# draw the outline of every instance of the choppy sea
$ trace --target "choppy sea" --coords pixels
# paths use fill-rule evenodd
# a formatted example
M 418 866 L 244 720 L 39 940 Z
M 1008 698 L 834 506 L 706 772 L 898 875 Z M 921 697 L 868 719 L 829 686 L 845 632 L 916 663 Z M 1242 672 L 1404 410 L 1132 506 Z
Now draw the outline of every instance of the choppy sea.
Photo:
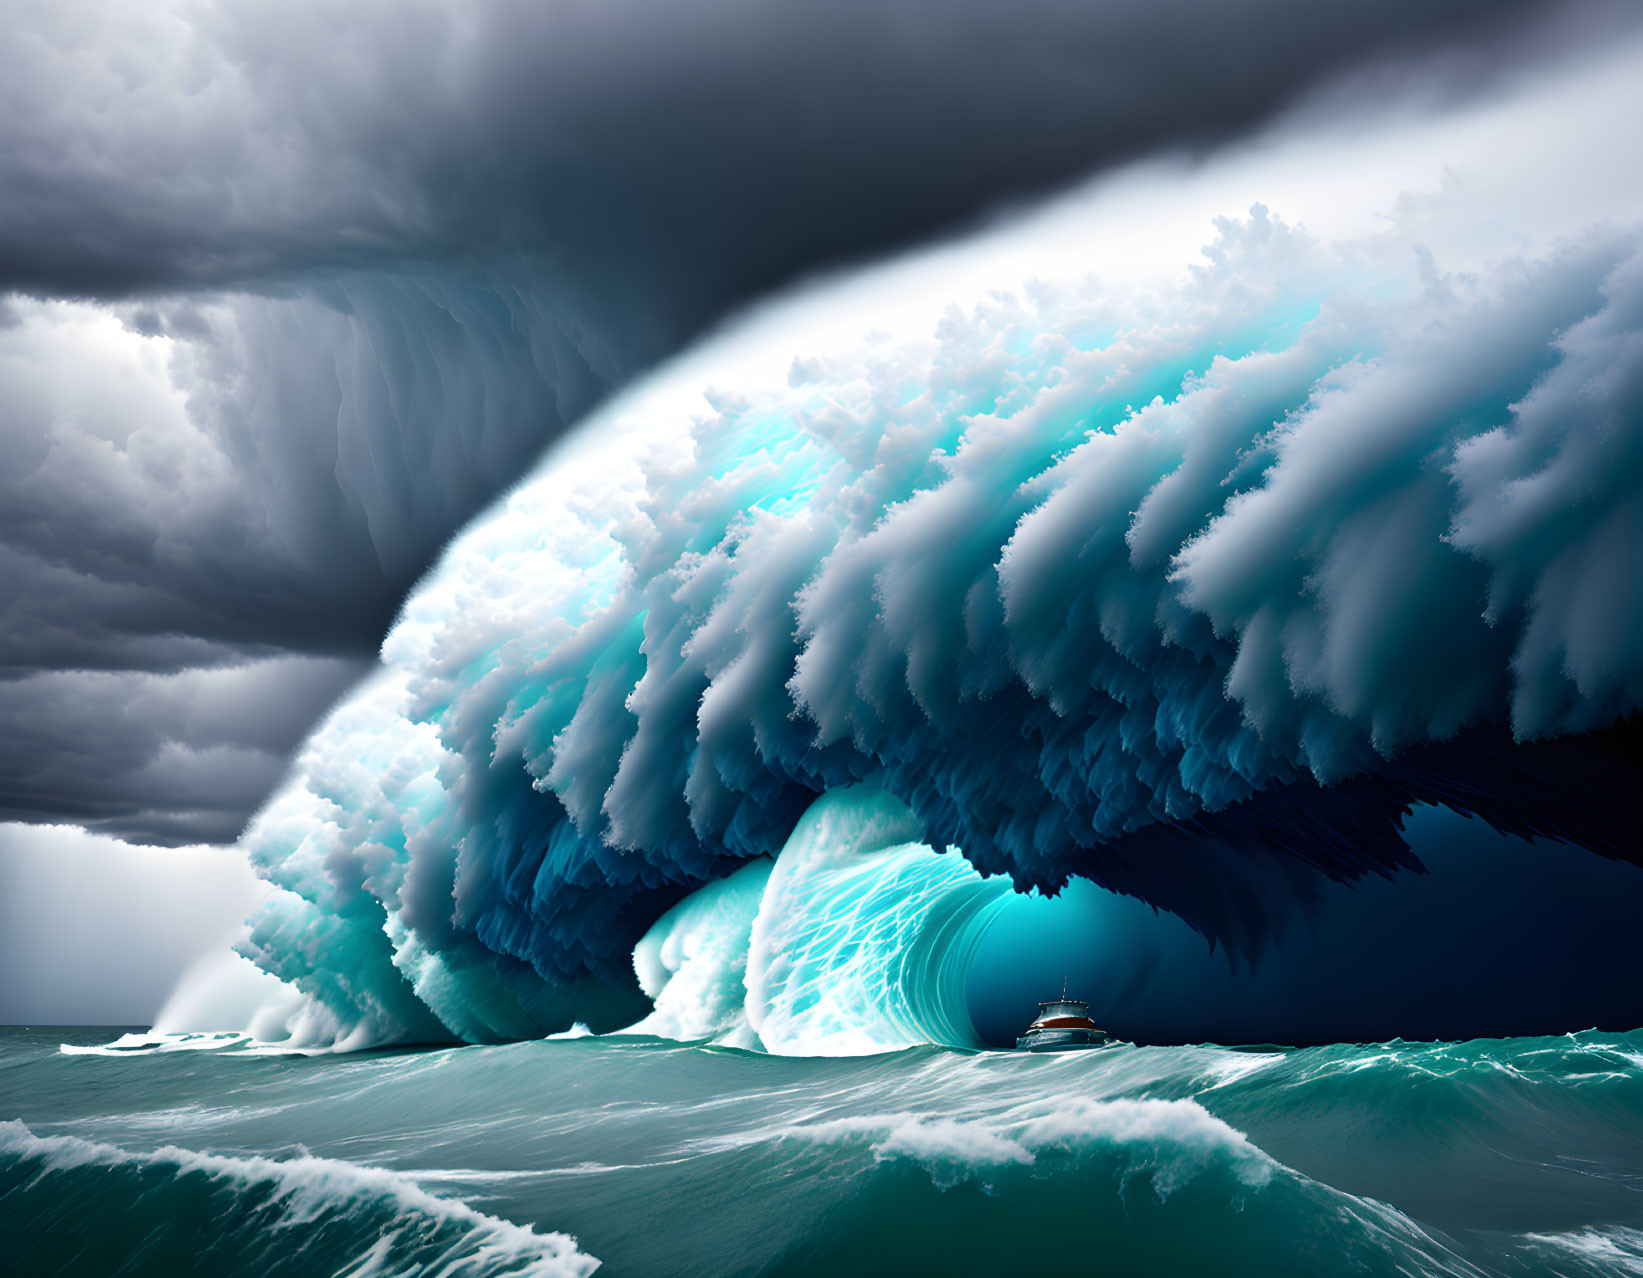
M 954 1274 L 1459 1274 L 1614 1275 L 1643 1273 L 1643 1033 L 1432 1044 L 1340 1045 L 1310 1049 L 1126 1046 L 1049 1056 L 926 1048 L 861 1059 L 792 1058 L 635 1038 L 583 1038 L 355 1055 L 270 1055 L 233 1036 L 112 1039 L 108 1030 L 0 1029 L 0 1216 L 11 1274 L 549 1275 Z

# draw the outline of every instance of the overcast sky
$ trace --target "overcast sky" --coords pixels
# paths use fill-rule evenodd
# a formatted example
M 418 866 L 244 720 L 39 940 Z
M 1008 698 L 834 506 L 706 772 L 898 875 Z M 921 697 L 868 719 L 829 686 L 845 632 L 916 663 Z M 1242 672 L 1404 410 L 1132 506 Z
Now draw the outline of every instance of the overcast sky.
M 0 1024 L 148 1024 L 163 1006 L 179 975 L 202 955 L 225 948 L 236 938 L 240 922 L 268 890 L 233 850 L 218 848 L 139 848 L 68 827 L 0 827 Z
M 1604 41 L 1636 6 L 1527 0 L 1111 0 L 847 0 L 807 6 L 773 0 L 556 0 L 352 0 L 126 3 L 20 0 L 0 46 L 0 728 L 0 822 L 65 823 L 144 846 L 229 842 L 237 835 L 319 713 L 367 670 L 398 604 L 446 539 L 600 398 L 739 304 L 785 283 L 951 231 L 1113 166 L 1150 156 L 1213 153 L 1298 110 L 1343 118 L 1396 99 L 1422 111 L 1490 92 L 1502 77 Z M 0 824 L 0 894 L 16 905 L 42 892 L 43 849 L 77 847 L 74 875 L 100 876 L 90 844 Z

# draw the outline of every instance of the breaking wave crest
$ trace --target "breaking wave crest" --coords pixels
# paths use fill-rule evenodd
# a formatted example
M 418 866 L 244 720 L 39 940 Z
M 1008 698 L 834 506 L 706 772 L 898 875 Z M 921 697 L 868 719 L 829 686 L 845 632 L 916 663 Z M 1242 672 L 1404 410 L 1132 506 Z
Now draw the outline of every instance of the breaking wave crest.
M 857 1055 L 929 1043 L 982 1047 L 967 1011 L 965 981 L 970 953 L 1011 892 L 1006 880 L 984 880 L 958 854 L 942 857 L 918 841 L 918 824 L 904 804 L 879 791 L 854 787 L 821 798 L 801 819 L 774 864 L 755 863 L 693 895 L 657 922 L 634 953 L 643 989 L 656 1008 L 631 1031 L 681 1039 L 705 1038 L 792 1055 Z

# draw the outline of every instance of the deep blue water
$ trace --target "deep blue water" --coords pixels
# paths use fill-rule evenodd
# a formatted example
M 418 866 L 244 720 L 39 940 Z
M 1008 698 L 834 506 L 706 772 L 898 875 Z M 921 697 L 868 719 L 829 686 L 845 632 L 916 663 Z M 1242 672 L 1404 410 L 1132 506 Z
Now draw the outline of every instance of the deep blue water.
M 927 1048 L 853 1059 L 790 1058 L 640 1039 L 578 1039 L 347 1056 L 258 1056 L 239 1047 L 75 1054 L 58 1045 L 108 1043 L 109 1030 L 0 1030 L 0 1218 L 15 1274 L 556 1274 L 677 1275 L 1042 1272 L 1046 1255 L 1072 1258 L 1072 1271 L 1138 1274 L 1643 1274 L 1643 1034 L 1588 1033 L 1554 1038 L 1307 1048 L 1128 1047 L 1044 1057 Z

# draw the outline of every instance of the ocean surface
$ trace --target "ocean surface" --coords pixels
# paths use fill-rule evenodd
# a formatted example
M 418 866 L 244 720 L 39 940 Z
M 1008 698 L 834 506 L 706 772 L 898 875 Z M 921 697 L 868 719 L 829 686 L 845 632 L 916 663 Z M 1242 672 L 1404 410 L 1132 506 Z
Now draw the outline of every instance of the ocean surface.
M 581 1038 L 350 1055 L 268 1055 L 233 1037 L 162 1038 L 84 1029 L 0 1029 L 0 1216 L 11 1274 L 675 1275 L 945 1273 L 1622 1275 L 1643 1273 L 1643 1033 L 1430 1044 L 1341 1045 L 1310 1049 L 1128 1046 L 1050 1056 L 927 1048 L 849 1059 L 793 1058 L 638 1038 Z

